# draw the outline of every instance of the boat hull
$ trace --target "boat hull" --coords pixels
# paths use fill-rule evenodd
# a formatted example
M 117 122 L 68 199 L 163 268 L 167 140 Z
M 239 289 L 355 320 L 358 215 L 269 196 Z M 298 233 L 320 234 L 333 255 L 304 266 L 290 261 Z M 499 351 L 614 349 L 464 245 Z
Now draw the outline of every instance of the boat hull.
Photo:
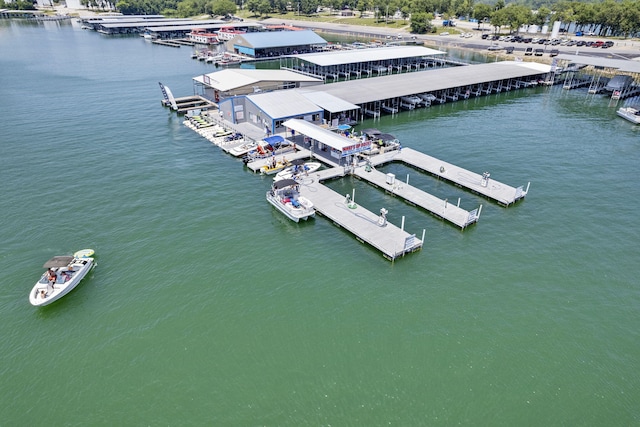
M 300 196 L 295 199 L 301 205 L 298 207 L 294 207 L 291 202 L 286 202 L 285 199 L 277 194 L 272 194 L 272 192 L 267 192 L 266 197 L 268 202 L 277 209 L 294 222 L 298 222 L 302 219 L 305 220 L 315 216 L 315 210 L 312 203 L 306 198 Z
M 68 267 L 61 268 L 57 280 L 52 290 L 46 278 L 46 272 L 42 277 L 35 285 L 30 292 L 29 299 L 30 303 L 34 306 L 46 306 L 60 299 L 74 289 L 83 279 L 95 265 L 94 259 L 89 257 L 84 258 L 75 258 Z M 64 281 L 62 273 L 69 267 L 73 267 L 73 275 L 68 281 Z M 44 297 L 42 291 L 46 292 Z
M 638 115 L 639 111 L 633 108 L 621 108 L 616 111 L 617 115 L 635 124 L 640 124 L 640 115 Z
M 275 177 L 274 176 L 274 181 L 286 179 L 293 179 L 297 176 L 302 175 L 302 174 L 307 175 L 316 171 L 321 168 L 321 163 L 317 162 L 307 162 L 301 165 L 302 169 L 296 173 L 293 168 L 293 165 L 277 173 Z

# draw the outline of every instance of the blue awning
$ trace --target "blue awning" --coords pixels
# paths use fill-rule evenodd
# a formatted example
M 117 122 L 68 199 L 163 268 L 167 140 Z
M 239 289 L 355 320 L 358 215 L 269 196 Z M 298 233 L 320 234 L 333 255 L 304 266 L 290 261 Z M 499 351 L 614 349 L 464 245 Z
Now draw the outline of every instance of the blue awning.
M 269 137 L 263 138 L 264 141 L 273 146 L 274 145 L 280 143 L 282 143 L 284 140 L 283 136 L 275 135 Z

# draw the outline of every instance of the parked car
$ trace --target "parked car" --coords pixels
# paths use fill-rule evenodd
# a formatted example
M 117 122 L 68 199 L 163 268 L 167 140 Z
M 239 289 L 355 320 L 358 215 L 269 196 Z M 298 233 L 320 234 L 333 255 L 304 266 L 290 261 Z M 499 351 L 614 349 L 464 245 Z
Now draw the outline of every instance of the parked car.
M 537 56 L 542 56 L 544 52 L 544 49 L 538 48 L 536 50 L 535 48 L 534 55 Z
M 531 56 L 533 53 L 533 48 L 531 47 L 527 47 L 525 51 L 524 55 L 529 56 Z
M 497 51 L 503 49 L 500 45 L 496 44 L 493 44 L 488 47 L 489 52 L 490 51 Z
M 559 54 L 559 50 L 557 49 L 552 49 L 549 54 L 550 57 L 554 57 L 558 55 Z

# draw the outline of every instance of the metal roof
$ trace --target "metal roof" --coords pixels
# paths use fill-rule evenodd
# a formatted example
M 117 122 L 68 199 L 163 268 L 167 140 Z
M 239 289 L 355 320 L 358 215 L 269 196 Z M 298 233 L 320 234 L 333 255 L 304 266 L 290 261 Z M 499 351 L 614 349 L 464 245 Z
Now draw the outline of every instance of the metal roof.
M 232 43 L 235 45 L 240 45 L 249 46 L 256 49 L 295 46 L 318 45 L 326 45 L 328 42 L 311 30 L 305 30 L 303 31 L 274 31 L 247 33 L 237 36 Z
M 589 65 L 607 68 L 613 68 L 623 72 L 640 73 L 640 62 L 632 60 L 615 59 L 600 57 L 596 57 L 581 55 L 560 54 L 556 58 L 559 60 L 564 60 L 583 65 Z
M 301 88 L 296 90 L 302 93 L 321 91 L 354 104 L 362 104 L 386 99 L 459 87 L 512 78 L 521 78 L 548 73 L 551 67 L 548 65 L 530 62 L 505 61 L 490 63 L 437 69 L 370 78 L 358 79 L 322 85 L 321 89 L 313 88 Z
M 224 69 L 219 71 L 206 74 L 209 81 L 207 85 L 215 88 L 221 91 L 227 91 L 250 85 L 254 85 L 263 82 L 304 82 L 309 83 L 311 82 L 321 84 L 323 80 L 286 70 L 250 69 Z M 205 79 L 205 75 L 201 75 L 193 78 L 194 81 L 204 84 Z
M 309 92 L 308 90 L 300 93 L 315 104 L 332 113 L 354 110 L 360 110 L 359 106 L 348 102 L 328 93 L 317 91 Z
M 218 24 L 222 21 L 216 20 L 196 21 L 186 18 L 179 19 L 175 19 L 167 20 L 169 19 L 153 20 L 134 20 L 125 22 L 119 21 L 115 21 L 99 22 L 95 24 L 107 29 L 115 28 L 150 27 L 162 27 L 175 28 L 178 26 L 187 26 L 191 27 L 195 25 L 212 24 Z
M 322 114 L 323 110 L 315 104 L 308 100 L 307 98 L 292 90 L 284 90 L 255 94 L 247 95 L 246 98 L 263 111 L 270 117 L 274 119 L 279 119 L 293 117 L 297 117 L 317 113 Z
M 356 63 L 397 59 L 418 57 L 440 55 L 445 55 L 446 52 L 419 46 L 388 46 L 390 47 L 369 48 L 329 52 L 312 53 L 308 54 L 293 55 L 291 56 L 319 66 L 326 66 L 350 64 Z
M 352 146 L 356 143 L 352 138 L 348 138 L 304 120 L 298 119 L 289 119 L 283 123 L 283 126 L 292 129 L 301 134 L 309 137 L 339 151 L 344 151 L 344 148 Z

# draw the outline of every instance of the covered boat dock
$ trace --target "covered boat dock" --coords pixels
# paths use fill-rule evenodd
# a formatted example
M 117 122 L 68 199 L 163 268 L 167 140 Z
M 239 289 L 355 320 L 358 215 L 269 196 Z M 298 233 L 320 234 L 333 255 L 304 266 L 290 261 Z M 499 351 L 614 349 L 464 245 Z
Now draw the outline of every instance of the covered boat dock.
M 640 87 L 636 79 L 640 73 L 640 62 L 632 60 L 597 57 L 582 55 L 560 54 L 556 58 L 561 66 L 560 70 L 565 72 L 563 88 L 568 89 L 573 89 L 581 87 L 588 87 L 588 92 L 592 94 L 603 92 L 612 75 L 619 75 L 621 74 L 630 75 L 634 80 L 633 84 L 623 87 L 616 91 L 611 91 L 611 98 L 615 100 L 629 98 L 640 94 Z M 586 66 L 591 73 L 588 74 L 584 72 Z
M 446 52 L 419 46 L 394 46 L 376 48 L 302 54 L 285 57 L 280 59 L 280 68 L 289 69 L 299 72 L 335 82 L 342 79 L 347 80 L 364 77 L 376 76 L 429 68 L 437 66 L 444 66 L 448 63 L 445 58 Z
M 422 72 L 388 75 L 375 78 L 353 80 L 323 85 L 324 86 L 296 89 L 303 94 L 320 91 L 361 107 L 361 120 L 367 115 L 375 117 L 386 111 L 384 107 L 401 106 L 407 97 L 422 99 L 422 103 L 415 102 L 414 106 L 429 105 L 434 102 L 440 103 L 528 87 L 545 80 L 549 77 L 551 66 L 529 62 L 506 61 L 432 70 Z

